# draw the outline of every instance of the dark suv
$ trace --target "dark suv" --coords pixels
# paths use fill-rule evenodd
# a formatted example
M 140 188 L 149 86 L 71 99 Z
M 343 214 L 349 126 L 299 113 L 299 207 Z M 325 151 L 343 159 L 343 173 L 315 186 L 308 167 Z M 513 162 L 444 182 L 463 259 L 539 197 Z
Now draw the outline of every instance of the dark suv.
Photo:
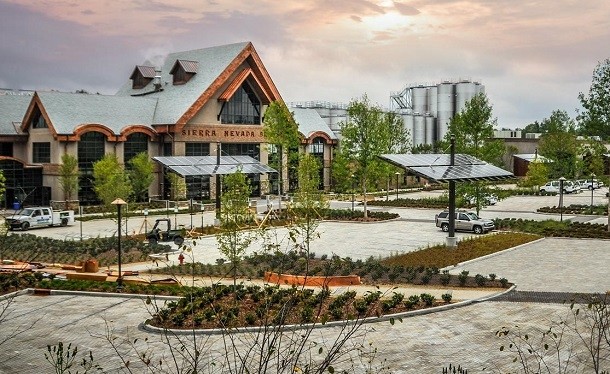
M 477 216 L 476 213 L 462 210 L 456 210 L 455 217 L 455 230 L 471 231 L 477 234 L 482 234 L 494 230 L 495 228 L 494 222 L 488 219 L 483 219 Z M 445 232 L 449 231 L 449 221 L 448 217 L 449 213 L 447 209 L 435 216 L 436 226 L 441 228 Z

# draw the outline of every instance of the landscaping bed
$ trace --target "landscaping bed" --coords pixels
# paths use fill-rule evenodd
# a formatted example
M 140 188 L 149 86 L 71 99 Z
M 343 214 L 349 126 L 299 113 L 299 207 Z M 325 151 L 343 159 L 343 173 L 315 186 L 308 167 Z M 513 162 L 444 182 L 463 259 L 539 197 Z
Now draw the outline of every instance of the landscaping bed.
M 596 205 L 595 204 L 592 208 L 591 205 L 579 204 L 572 204 L 562 208 L 556 206 L 550 207 L 541 207 L 536 211 L 543 213 L 554 213 L 559 214 L 563 212 L 563 214 L 585 214 L 604 215 L 608 215 L 608 204 Z
M 572 222 L 566 220 L 562 222 L 553 220 L 538 221 L 518 219 L 510 218 L 512 219 L 498 219 L 494 220 L 497 229 L 510 230 L 531 233 L 548 237 L 566 237 L 583 238 L 606 239 L 610 239 L 610 232 L 608 232 L 608 226 L 604 224 L 599 224 Z

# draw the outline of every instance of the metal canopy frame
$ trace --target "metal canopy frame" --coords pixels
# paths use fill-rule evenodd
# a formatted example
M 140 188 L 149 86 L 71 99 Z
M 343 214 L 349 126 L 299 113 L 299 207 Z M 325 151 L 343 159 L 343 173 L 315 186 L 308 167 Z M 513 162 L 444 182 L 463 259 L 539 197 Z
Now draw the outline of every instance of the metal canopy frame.
M 454 162 L 452 163 L 450 154 L 385 154 L 378 157 L 409 172 L 421 177 L 438 182 L 451 182 L 492 181 L 508 179 L 515 177 L 512 173 L 466 154 L 455 154 Z
M 189 176 L 207 176 L 231 174 L 239 170 L 245 174 L 264 174 L 278 172 L 274 169 L 262 164 L 257 160 L 249 156 L 158 156 L 152 158 L 156 161 L 160 163 L 165 167 L 184 177 Z

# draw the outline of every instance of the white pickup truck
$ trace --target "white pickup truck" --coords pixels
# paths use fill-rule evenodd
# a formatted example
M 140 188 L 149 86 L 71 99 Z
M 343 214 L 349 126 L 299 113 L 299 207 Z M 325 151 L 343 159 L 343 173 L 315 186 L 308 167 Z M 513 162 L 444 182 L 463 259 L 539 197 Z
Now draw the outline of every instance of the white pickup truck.
M 29 228 L 40 227 L 65 226 L 74 224 L 74 212 L 71 210 L 59 211 L 55 211 L 50 207 L 28 207 L 30 208 L 25 208 L 10 217 L 6 218 L 6 222 L 10 230 L 19 229 L 26 232 Z

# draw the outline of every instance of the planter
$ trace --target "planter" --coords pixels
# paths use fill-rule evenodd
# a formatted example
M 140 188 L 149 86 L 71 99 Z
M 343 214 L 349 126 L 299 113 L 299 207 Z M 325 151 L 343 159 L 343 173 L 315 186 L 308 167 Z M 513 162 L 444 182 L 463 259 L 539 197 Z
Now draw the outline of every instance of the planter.
M 264 278 L 266 282 L 273 283 L 280 285 L 297 285 L 329 287 L 330 286 L 342 286 L 357 285 L 361 284 L 360 277 L 356 275 L 338 276 L 304 276 L 285 274 L 280 274 L 272 272 L 265 272 Z

